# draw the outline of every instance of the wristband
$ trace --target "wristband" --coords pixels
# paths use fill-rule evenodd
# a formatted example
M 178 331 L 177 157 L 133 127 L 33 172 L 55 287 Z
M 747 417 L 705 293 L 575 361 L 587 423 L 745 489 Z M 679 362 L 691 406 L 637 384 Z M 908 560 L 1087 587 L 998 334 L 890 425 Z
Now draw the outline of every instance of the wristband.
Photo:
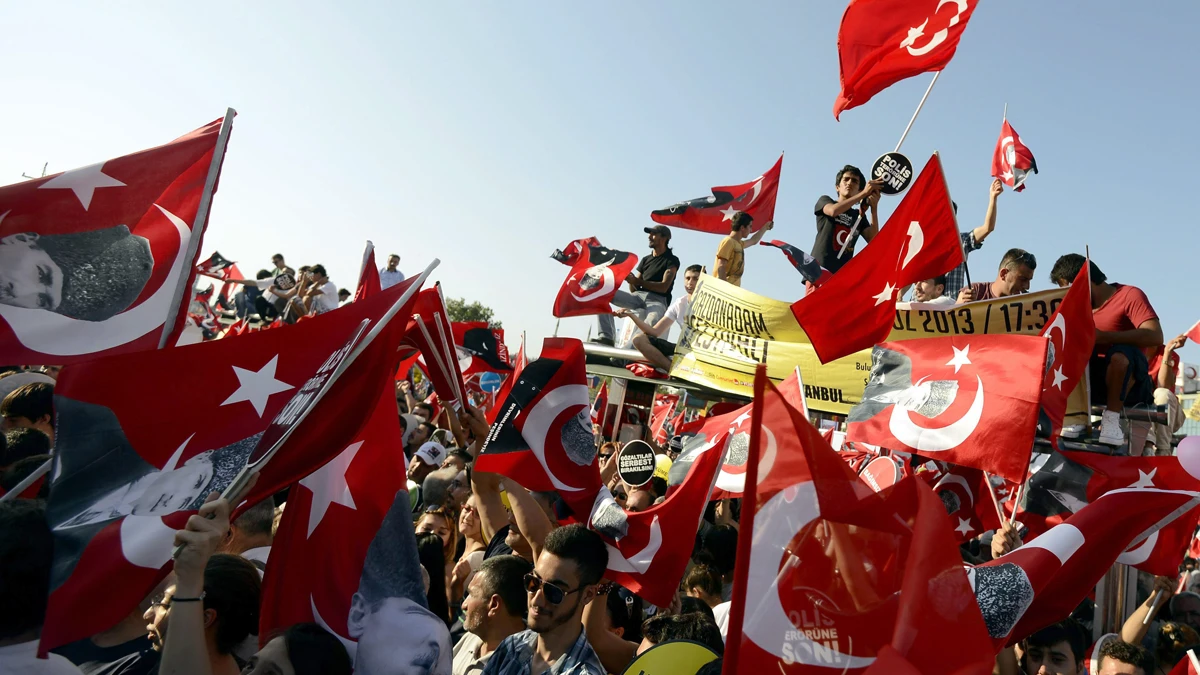
M 171 600 L 172 604 L 179 602 L 199 602 L 203 600 L 206 596 L 206 592 L 202 591 L 199 596 L 195 597 L 172 597 Z

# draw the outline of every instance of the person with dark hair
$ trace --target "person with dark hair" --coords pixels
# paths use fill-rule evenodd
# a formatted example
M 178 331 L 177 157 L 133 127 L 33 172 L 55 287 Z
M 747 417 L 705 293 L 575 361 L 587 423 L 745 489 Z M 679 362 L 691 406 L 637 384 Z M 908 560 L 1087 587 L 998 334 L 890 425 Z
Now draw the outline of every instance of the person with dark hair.
M 637 645 L 641 640 L 641 625 L 643 618 L 644 603 L 640 597 L 612 582 L 605 582 L 598 588 L 596 600 L 589 604 L 583 614 L 584 629 L 589 643 L 596 653 L 599 660 L 609 673 L 621 673 L 636 656 Z
M 686 326 L 690 313 L 691 299 L 703 269 L 701 265 L 696 264 L 688 267 L 684 274 L 684 284 L 685 294 L 676 299 L 661 318 L 652 326 L 638 317 L 636 313 L 623 309 L 619 309 L 613 313 L 617 316 L 629 318 L 643 332 L 634 337 L 632 345 L 656 367 L 664 371 L 669 371 L 676 344 L 666 339 L 672 325 L 679 324 L 681 332 Z
M 869 242 L 879 231 L 879 222 L 877 205 L 883 181 L 878 179 L 868 182 L 857 167 L 846 165 L 836 174 L 835 181 L 837 200 L 824 194 L 819 198 L 814 209 L 817 231 L 811 254 L 820 266 L 835 274 L 854 254 L 859 233 Z M 868 209 L 871 213 L 870 224 L 858 230 L 855 226 Z M 841 253 L 844 245 L 845 252 Z
M 638 655 L 658 644 L 676 640 L 684 640 L 696 642 L 705 645 L 719 655 L 724 653 L 724 642 L 717 627 L 708 616 L 698 612 L 676 615 L 656 615 L 646 620 L 642 627 L 643 639 L 637 650 Z
M 242 675 L 351 675 L 353 668 L 345 647 L 336 636 L 315 623 L 299 623 L 291 626 L 265 644 L 247 663 Z
M 527 602 L 524 587 L 524 577 L 534 569 L 530 561 L 511 555 L 500 555 L 485 560 L 469 583 L 466 596 L 462 603 L 464 634 L 453 650 L 453 675 L 476 675 L 482 671 L 494 652 L 505 639 L 524 630 L 527 613 Z
M 618 290 L 612 301 L 612 305 L 634 311 L 646 324 L 654 324 L 664 315 L 671 303 L 673 285 L 681 263 L 670 248 L 671 230 L 662 224 L 644 228 L 652 254 L 641 257 L 635 273 L 630 273 L 624 281 L 628 284 L 629 292 Z M 611 314 L 597 314 L 598 337 L 593 341 L 613 347 L 615 335 L 615 323 Z
M 304 307 L 312 314 L 321 314 L 338 308 L 337 287 L 329 278 L 326 270 L 322 264 L 316 264 L 311 267 L 309 274 L 312 282 L 308 290 L 304 294 Z
M 442 468 L 453 467 L 461 472 L 474 462 L 470 454 L 465 448 L 458 447 L 448 448 L 448 454 L 442 465 Z M 469 480 L 465 486 L 469 491 Z
M 412 454 L 407 470 L 407 475 L 410 480 L 419 485 L 423 485 L 430 474 L 439 469 L 447 454 L 445 447 L 436 441 L 430 440 L 421 443 Z M 419 437 L 425 433 L 433 434 L 433 427 L 427 422 L 421 422 L 419 426 L 420 433 L 414 434 L 414 438 Z M 424 497 L 423 502 L 430 505 L 444 505 L 444 501 L 435 503 Z M 445 487 L 448 488 L 449 479 L 447 477 Z M 445 493 L 444 488 L 441 496 L 444 500 Z
M 1154 383 L 1149 374 L 1149 356 L 1163 348 L 1163 333 L 1159 318 L 1144 292 L 1135 286 L 1108 282 L 1106 276 L 1093 261 L 1089 265 L 1091 301 L 1096 332 L 1095 347 L 1089 363 L 1089 379 L 1092 405 L 1105 405 L 1098 442 L 1119 447 L 1125 443 L 1125 432 L 1121 427 L 1120 415 L 1125 406 L 1150 406 L 1153 402 Z M 1051 281 L 1062 288 L 1069 287 L 1087 260 L 1080 254 L 1066 254 L 1057 260 L 1051 272 Z M 1064 429 L 1064 436 L 1078 434 L 1081 429 Z M 1130 455 L 1141 455 L 1143 447 L 1131 448 Z
M 101 322 L 127 310 L 143 291 L 153 272 L 154 260 L 147 238 L 134 235 L 125 224 L 111 227 L 69 234 L 40 235 L 32 232 L 18 233 L 0 238 L 0 304 L 26 308 L 47 310 L 78 320 Z
M 34 428 L 15 428 L 7 431 L 2 434 L 4 440 L 0 447 L 4 449 L 0 454 L 0 468 L 10 467 L 21 461 L 30 457 L 46 455 L 50 453 L 52 445 L 50 439 L 42 432 Z
M 431 611 L 422 578 L 422 566 L 411 518 L 408 493 L 400 490 L 368 549 L 358 590 L 353 597 L 348 622 L 349 635 L 358 641 L 355 658 L 355 675 L 448 675 L 451 671 L 451 649 L 449 632 L 443 619 Z M 428 550 L 441 552 L 441 541 L 429 536 Z
M 723 587 L 721 597 L 723 602 L 728 602 L 731 598 L 732 584 L 735 565 L 738 534 L 737 528 L 731 525 L 716 525 L 708 531 L 704 537 L 704 550 L 710 554 L 714 565 L 722 576 Z
M 351 300 L 352 294 L 347 288 L 342 288 L 338 290 L 337 294 L 339 306 L 346 303 Z
M 1140 646 L 1134 645 L 1118 640 L 1111 640 L 1100 649 L 1099 666 L 1095 675 L 1154 675 L 1154 660 L 1146 649 Z
M 752 234 L 753 220 L 749 214 L 740 211 L 733 214 L 730 220 L 730 234 L 723 238 L 719 244 L 715 255 L 713 276 L 739 287 L 744 273 L 744 249 L 758 244 L 766 233 L 773 228 L 773 221 L 766 222 L 757 232 Z
M 1026 673 L 1044 673 L 1048 675 L 1078 675 L 1083 672 L 1085 658 L 1088 642 L 1084 628 L 1074 619 L 1068 618 L 1060 622 L 1039 630 L 1021 642 L 1023 652 L 1020 664 Z
M 38 637 L 45 617 L 47 598 L 50 591 L 50 571 L 53 561 L 53 537 L 47 524 L 44 507 L 41 502 L 26 500 L 0 501 L 0 609 L 0 673 L 20 673 L 58 675 L 77 675 L 81 672 L 64 657 L 52 653 L 47 660 L 37 660 Z
M 159 654 L 148 637 L 144 615 L 154 600 L 160 598 L 173 579 L 168 576 L 129 613 L 109 629 L 53 650 L 76 665 L 84 675 L 148 675 L 158 672 Z
M 543 673 L 551 667 L 558 673 L 577 675 L 602 675 L 606 672 L 588 641 L 582 622 L 583 609 L 596 597 L 599 583 L 607 567 L 608 551 L 602 537 L 578 523 L 553 530 L 546 537 L 534 571 L 524 577 L 528 600 L 527 630 L 513 635 L 503 641 L 484 670 L 485 675 L 530 675 Z
M 427 605 L 432 613 L 444 621 L 448 628 L 452 622 L 449 607 L 446 578 L 446 558 L 443 541 L 437 534 L 431 532 L 417 533 L 417 549 L 420 562 L 428 576 L 428 584 L 426 592 Z
M 955 298 L 946 294 L 947 280 L 947 275 L 943 274 L 931 279 L 915 282 L 913 289 L 913 302 L 940 305 L 955 305 Z
M 54 414 L 53 401 L 54 385 L 43 382 L 37 382 L 24 385 L 9 393 L 0 403 L 1 428 L 5 431 L 22 428 L 31 428 L 46 434 L 53 446 L 54 432 Z
M 393 253 L 388 256 L 385 268 L 380 269 L 379 274 L 381 290 L 384 290 L 404 281 L 406 276 L 398 269 L 398 265 L 401 259 L 399 255 Z
M 962 288 L 957 295 L 957 303 L 1003 298 L 1028 292 L 1037 264 L 1035 255 L 1017 247 L 1007 251 L 1000 262 L 996 280 L 992 282 L 977 282 Z
M 231 523 L 228 534 L 221 547 L 221 552 L 237 555 L 247 559 L 260 570 L 260 574 L 265 571 L 273 541 L 274 499 L 268 498 L 249 508 Z
M 14 489 L 24 480 L 48 462 L 52 456 L 48 454 L 40 454 L 23 458 L 4 469 L 0 473 L 0 496 Z M 43 499 L 49 498 L 49 481 L 43 477 L 32 484 L 17 497 Z M 40 432 L 32 430 L 23 430 L 34 435 L 40 435 Z

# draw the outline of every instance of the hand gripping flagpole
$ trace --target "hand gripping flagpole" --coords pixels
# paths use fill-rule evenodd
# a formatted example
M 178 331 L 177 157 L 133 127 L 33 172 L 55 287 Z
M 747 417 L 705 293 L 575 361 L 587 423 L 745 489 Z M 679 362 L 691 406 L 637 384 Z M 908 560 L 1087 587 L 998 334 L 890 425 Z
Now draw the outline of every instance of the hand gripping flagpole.
M 403 294 L 373 326 L 346 357 L 339 364 L 321 388 L 317 391 L 312 400 L 287 427 L 279 438 L 257 463 L 244 467 L 221 493 L 221 498 L 231 500 L 242 497 L 242 493 L 252 476 L 260 470 L 286 442 L 332 386 L 366 348 L 373 342 L 396 315 L 409 301 L 423 285 L 433 270 L 440 264 L 440 260 L 435 258 Z M 183 543 L 173 548 L 172 559 L 176 558 L 184 547 Z M 213 514 L 209 514 L 208 519 L 214 518 Z
M 192 268 L 201 243 L 204 226 L 207 221 L 216 184 L 218 179 L 236 111 L 232 108 L 228 108 L 219 131 L 195 218 L 192 224 L 184 263 L 188 266 L 181 275 L 168 312 L 158 348 L 165 348 L 174 329 L 185 295 L 190 288 L 193 276 Z
M 939 77 L 941 71 L 939 70 L 934 75 L 908 124 L 902 134 L 893 152 L 899 152 L 908 134 L 916 120 Z M 844 255 L 849 245 L 854 239 L 858 232 L 860 226 L 865 219 L 865 208 L 860 211 L 859 216 L 838 253 L 837 257 L 840 258 Z

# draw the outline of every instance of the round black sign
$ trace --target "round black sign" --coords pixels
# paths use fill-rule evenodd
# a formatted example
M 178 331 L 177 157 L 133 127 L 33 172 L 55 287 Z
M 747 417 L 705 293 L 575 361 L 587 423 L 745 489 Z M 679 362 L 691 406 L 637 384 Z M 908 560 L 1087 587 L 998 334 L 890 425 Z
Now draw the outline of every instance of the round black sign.
M 617 468 L 618 474 L 625 483 L 631 487 L 640 487 L 650 482 L 654 474 L 656 463 L 656 458 L 653 448 L 645 442 L 640 440 L 633 440 L 626 444 L 622 449 L 619 455 Z
M 296 282 L 295 277 L 291 274 L 285 272 L 278 275 L 273 279 L 273 284 L 277 289 L 285 291 L 289 290 L 295 286 Z
M 868 180 L 879 179 L 884 181 L 880 189 L 881 194 L 894 195 L 904 191 L 913 180 L 913 170 L 911 162 L 903 155 L 897 152 L 892 152 L 882 155 L 873 165 Z

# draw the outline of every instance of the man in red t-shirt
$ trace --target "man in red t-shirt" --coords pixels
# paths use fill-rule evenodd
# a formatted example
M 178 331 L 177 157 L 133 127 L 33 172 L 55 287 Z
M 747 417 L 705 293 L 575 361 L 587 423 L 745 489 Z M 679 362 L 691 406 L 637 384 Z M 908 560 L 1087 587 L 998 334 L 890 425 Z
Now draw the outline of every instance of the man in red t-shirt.
M 958 304 L 975 301 L 1001 298 L 1028 292 L 1037 265 L 1035 255 L 1022 249 L 1014 248 L 1006 252 L 1000 263 L 996 280 L 992 282 L 977 282 L 964 287 L 958 292 L 957 300 Z
M 1120 427 L 1120 413 L 1125 405 L 1149 407 L 1153 404 L 1154 385 L 1149 374 L 1148 355 L 1163 345 L 1163 335 L 1159 319 L 1144 292 L 1133 286 L 1107 282 L 1107 276 L 1092 262 L 1090 266 L 1091 297 L 1096 333 L 1095 349 L 1090 362 L 1091 404 L 1107 406 L 1103 413 L 1099 442 L 1117 447 L 1124 444 L 1125 436 Z M 1085 257 L 1078 254 L 1069 254 L 1058 258 L 1051 272 L 1051 281 L 1062 287 L 1068 287 L 1085 264 Z

